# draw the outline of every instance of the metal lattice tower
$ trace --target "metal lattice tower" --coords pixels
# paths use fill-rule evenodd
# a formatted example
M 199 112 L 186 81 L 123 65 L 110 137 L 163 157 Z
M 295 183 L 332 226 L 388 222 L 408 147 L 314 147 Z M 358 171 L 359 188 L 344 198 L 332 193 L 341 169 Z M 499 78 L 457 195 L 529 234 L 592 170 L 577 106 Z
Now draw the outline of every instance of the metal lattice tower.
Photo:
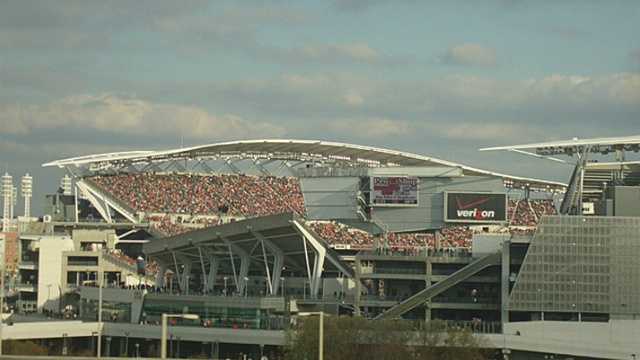
M 63 195 L 72 195 L 72 178 L 67 175 L 65 175 L 61 180 L 60 186 L 63 191 Z
M 33 178 L 27 173 L 22 177 L 21 182 L 21 193 L 24 200 L 24 216 L 28 218 L 31 216 L 30 212 L 32 193 L 33 195 Z
M 14 185 L 12 185 L 11 202 L 11 207 L 10 218 L 13 219 L 15 214 L 14 213 L 15 208 L 17 204 L 17 187 Z
M 12 178 L 7 172 L 1 179 L 2 184 L 3 208 L 3 231 L 5 232 L 9 230 L 10 222 L 12 218 L 11 215 L 13 211 L 12 207 L 13 201 L 12 199 L 13 195 L 13 183 Z

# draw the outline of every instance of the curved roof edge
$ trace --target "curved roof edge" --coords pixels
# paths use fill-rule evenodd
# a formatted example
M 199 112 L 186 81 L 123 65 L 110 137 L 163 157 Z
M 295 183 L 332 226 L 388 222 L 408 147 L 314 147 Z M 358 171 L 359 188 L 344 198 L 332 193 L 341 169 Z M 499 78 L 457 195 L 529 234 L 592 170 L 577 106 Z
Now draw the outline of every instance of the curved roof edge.
M 276 139 L 260 139 L 258 140 L 245 140 L 224 142 L 174 149 L 154 151 L 135 151 L 108 153 L 91 155 L 62 159 L 45 163 L 42 167 L 52 167 L 81 166 L 99 163 L 126 162 L 134 163 L 158 161 L 180 158 L 195 158 L 234 153 L 244 155 L 263 153 L 268 155 L 285 153 L 319 155 L 337 159 L 341 158 L 357 162 L 370 162 L 377 163 L 381 166 L 432 166 L 436 165 L 461 168 L 465 172 L 471 175 L 482 175 L 493 176 L 515 181 L 542 184 L 557 187 L 567 187 L 564 183 L 539 179 L 514 176 L 477 168 L 454 162 L 407 152 L 361 145 L 317 140 Z
M 523 144 L 506 146 L 488 147 L 479 149 L 479 151 L 517 150 L 521 150 L 541 148 L 573 148 L 579 146 L 587 146 L 585 145 L 601 146 L 632 145 L 640 144 L 640 135 L 636 135 L 634 136 L 614 137 L 582 139 L 576 138 L 568 140 L 553 141 L 536 143 Z

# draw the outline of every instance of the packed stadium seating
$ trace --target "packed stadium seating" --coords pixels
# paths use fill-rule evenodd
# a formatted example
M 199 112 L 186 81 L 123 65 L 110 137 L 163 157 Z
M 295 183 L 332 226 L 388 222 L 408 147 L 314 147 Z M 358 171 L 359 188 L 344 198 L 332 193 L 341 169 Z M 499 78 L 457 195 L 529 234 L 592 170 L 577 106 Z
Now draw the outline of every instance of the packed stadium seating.
M 124 174 L 108 176 L 98 176 L 89 178 L 94 182 L 120 200 L 125 202 L 139 212 L 151 213 L 198 214 L 225 214 L 246 217 L 254 217 L 286 212 L 293 212 L 301 215 L 304 214 L 304 204 L 298 179 L 289 177 L 239 175 L 219 175 L 153 174 L 145 173 L 143 174 Z
M 372 249 L 375 245 L 377 239 L 379 246 L 386 246 L 393 249 L 424 248 L 434 248 L 437 240 L 440 248 L 467 248 L 471 246 L 471 240 L 473 233 L 467 226 L 455 226 L 443 228 L 440 234 L 424 233 L 393 233 L 391 232 L 381 236 L 374 236 L 364 231 L 350 227 L 344 224 L 334 221 L 310 221 L 306 223 L 320 236 L 331 245 L 347 245 L 353 249 Z
M 94 183 L 143 214 L 155 231 L 166 236 L 177 235 L 194 229 L 222 224 L 222 217 L 231 218 L 254 217 L 289 212 L 305 215 L 304 202 L 299 182 L 296 178 L 284 177 L 241 175 L 150 174 L 150 173 L 91 177 Z M 437 241 L 438 248 L 470 248 L 473 232 L 468 226 L 452 226 L 443 228 L 439 233 L 390 233 L 377 238 L 367 232 L 333 221 L 309 221 L 311 228 L 332 245 L 348 245 L 354 249 L 371 249 L 377 239 L 379 244 L 390 248 L 405 249 L 415 247 L 435 248 Z M 508 201 L 509 227 L 500 230 L 514 234 L 530 234 L 537 224 L 541 216 L 557 214 L 551 200 L 539 200 L 522 199 Z M 174 214 L 196 215 L 201 214 L 214 215 L 186 223 Z
M 419 247 L 436 248 L 436 241 L 439 249 L 470 248 L 474 231 L 467 226 L 449 226 L 444 228 L 438 233 L 389 233 L 381 237 L 377 239 L 381 247 L 385 243 L 389 248 L 402 249 Z M 533 233 L 541 216 L 557 214 L 556 210 L 551 200 L 523 200 L 510 200 L 508 210 L 509 226 L 491 230 L 500 233 L 510 233 L 514 235 L 529 235 Z M 374 247 L 376 237 L 364 231 L 333 221 L 309 221 L 308 223 L 315 232 L 331 245 L 347 245 L 353 249 L 370 249 Z
M 535 227 L 537 224 L 541 216 L 546 215 L 553 215 L 557 214 L 556 210 L 551 200 L 542 199 L 534 200 L 523 199 L 519 200 L 509 200 L 508 209 L 508 218 L 510 219 L 509 224 L 513 226 L 520 226 Z

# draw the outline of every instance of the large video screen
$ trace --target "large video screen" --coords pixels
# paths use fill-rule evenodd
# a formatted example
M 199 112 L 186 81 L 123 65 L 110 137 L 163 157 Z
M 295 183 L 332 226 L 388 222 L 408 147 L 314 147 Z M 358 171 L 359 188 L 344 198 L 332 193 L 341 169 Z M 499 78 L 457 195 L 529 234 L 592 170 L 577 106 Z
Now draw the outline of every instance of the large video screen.
M 372 206 L 418 206 L 418 177 L 371 177 L 371 200 L 370 202 Z
M 507 220 L 507 199 L 506 194 L 494 193 L 479 193 L 457 192 L 445 192 L 445 221 L 450 222 L 481 223 L 503 222 Z

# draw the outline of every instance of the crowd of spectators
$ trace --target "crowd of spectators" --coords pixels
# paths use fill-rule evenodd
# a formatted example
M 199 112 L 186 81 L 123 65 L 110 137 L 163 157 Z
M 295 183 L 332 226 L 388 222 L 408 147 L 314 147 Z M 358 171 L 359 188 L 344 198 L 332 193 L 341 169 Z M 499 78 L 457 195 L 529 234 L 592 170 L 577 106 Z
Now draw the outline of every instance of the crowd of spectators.
M 223 219 L 219 217 L 201 217 L 187 220 L 182 216 L 174 216 L 163 214 L 154 214 L 146 217 L 145 219 L 150 225 L 153 230 L 164 236 L 175 236 L 190 231 L 203 228 L 220 225 L 223 223 Z
M 305 215 L 304 202 L 298 178 L 289 177 L 238 175 L 159 174 L 144 173 L 101 176 L 90 178 L 99 186 L 144 214 L 154 230 L 166 236 L 177 235 L 194 229 L 222 224 L 222 218 L 253 217 L 288 212 Z M 309 221 L 311 228 L 331 245 L 347 245 L 353 249 L 370 249 L 377 246 L 391 249 L 432 248 L 445 249 L 469 248 L 474 231 L 467 226 L 448 226 L 436 232 L 422 233 L 389 233 L 376 235 L 333 221 Z M 542 216 L 557 214 L 552 200 L 521 199 L 508 201 L 508 226 L 497 231 L 515 234 L 530 234 Z M 184 221 L 180 216 L 185 215 L 197 220 Z M 205 217 L 198 215 L 215 215 Z
M 254 176 L 250 175 L 210 175 L 188 174 L 160 174 L 143 173 L 139 174 L 124 174 L 105 176 L 98 176 L 89 178 L 103 189 L 140 212 L 149 213 L 193 214 L 220 214 L 236 216 L 251 217 L 290 212 L 304 215 L 304 203 L 298 179 L 293 177 Z
M 423 248 L 435 248 L 437 243 L 437 248 L 469 248 L 471 245 L 471 240 L 474 232 L 467 226 L 457 226 L 445 227 L 438 233 L 395 233 L 391 232 L 375 236 L 365 231 L 351 227 L 335 221 L 311 221 L 307 222 L 311 229 L 326 241 L 329 245 L 347 245 L 352 249 L 373 249 L 377 241 L 379 247 L 383 247 L 400 252 L 410 249 Z
M 455 226 L 446 226 L 439 231 L 427 233 L 397 233 L 389 232 L 385 234 L 375 236 L 365 231 L 353 228 L 335 221 L 309 221 L 308 225 L 331 246 L 348 246 L 352 249 L 373 249 L 378 243 L 378 248 L 386 248 L 399 253 L 405 252 L 409 249 L 421 248 L 430 249 L 442 249 L 443 251 L 459 249 L 470 249 L 474 232 L 479 231 L 490 231 L 486 229 L 473 229 L 468 226 L 461 225 Z M 509 226 L 499 227 L 492 227 L 491 232 L 504 233 L 509 233 L 513 235 L 531 235 L 535 230 L 541 215 L 553 215 L 557 213 L 551 200 L 524 200 L 510 200 L 508 210 Z
M 307 223 L 312 229 L 315 232 L 327 242 L 331 245 L 348 245 L 354 248 L 371 248 L 373 245 L 374 239 L 373 235 L 365 231 L 359 229 L 353 228 L 341 223 L 333 221 L 309 221 Z
M 508 211 L 509 224 L 513 226 L 517 226 L 536 227 L 542 215 L 555 215 L 557 213 L 552 200 L 540 199 L 535 200 L 525 199 L 519 200 L 509 200 Z

